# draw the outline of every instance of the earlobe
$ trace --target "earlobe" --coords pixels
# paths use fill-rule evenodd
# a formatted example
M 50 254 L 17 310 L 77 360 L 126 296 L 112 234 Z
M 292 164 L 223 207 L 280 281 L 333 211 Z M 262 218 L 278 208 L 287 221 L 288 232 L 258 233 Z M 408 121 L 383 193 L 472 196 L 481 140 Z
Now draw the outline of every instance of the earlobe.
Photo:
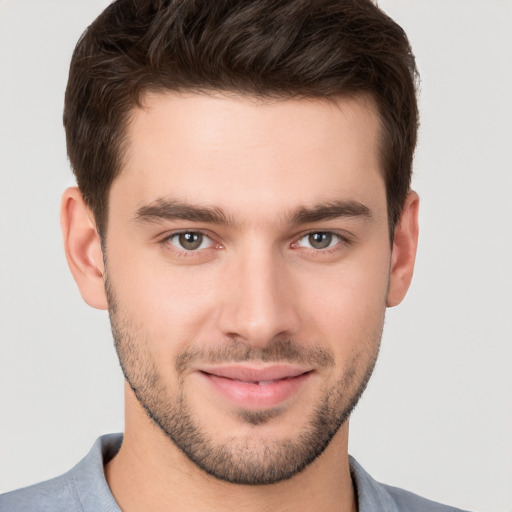
M 90 306 L 100 309 L 108 309 L 104 283 L 104 268 L 101 244 L 92 213 L 85 203 L 77 187 L 70 187 L 64 193 L 62 199 L 60 217 L 65 251 L 68 264 L 74 278 L 79 288 L 82 297 Z
M 404 298 L 410 285 L 413 273 L 418 241 L 418 220 L 419 198 L 416 192 L 411 191 L 408 195 L 399 221 L 395 228 L 394 238 L 391 258 L 390 279 L 387 300 L 387 307 L 397 306 Z

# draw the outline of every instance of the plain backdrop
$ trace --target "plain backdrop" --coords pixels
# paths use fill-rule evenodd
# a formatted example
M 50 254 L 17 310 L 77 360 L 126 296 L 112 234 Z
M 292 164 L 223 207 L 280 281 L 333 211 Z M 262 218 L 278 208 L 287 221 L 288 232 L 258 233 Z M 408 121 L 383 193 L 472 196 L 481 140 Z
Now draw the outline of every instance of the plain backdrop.
M 410 38 L 422 77 L 420 103 L 422 124 L 415 165 L 414 186 L 422 197 L 420 246 L 414 283 L 403 305 L 388 312 L 381 355 L 373 378 L 351 421 L 350 451 L 375 478 L 462 508 L 492 512 L 512 511 L 512 378 L 511 373 L 512 259 L 512 2 L 503 0 L 384 0 L 379 4 L 404 27 Z M 0 0 L 0 492 L 59 475 L 83 457 L 99 434 L 123 430 L 123 380 L 112 344 L 107 314 L 87 307 L 81 299 L 64 260 L 58 220 L 59 199 L 63 188 L 74 183 L 66 156 L 61 116 L 68 64 L 74 45 L 82 31 L 107 4 L 105 0 Z

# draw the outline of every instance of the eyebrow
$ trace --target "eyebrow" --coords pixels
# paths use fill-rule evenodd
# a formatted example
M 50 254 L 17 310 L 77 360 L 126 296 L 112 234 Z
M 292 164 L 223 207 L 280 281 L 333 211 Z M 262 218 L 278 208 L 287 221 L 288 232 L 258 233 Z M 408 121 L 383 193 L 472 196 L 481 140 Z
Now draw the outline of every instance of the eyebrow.
M 348 201 L 341 200 L 330 202 L 326 204 L 321 204 L 310 208 L 302 207 L 295 211 L 289 219 L 290 224 L 302 224 L 311 223 L 344 217 L 357 217 L 370 218 L 372 217 L 370 209 L 362 203 L 355 201 Z
M 139 208 L 134 219 L 139 222 L 158 222 L 162 220 L 184 220 L 194 222 L 231 226 L 237 225 L 234 219 L 219 208 L 192 204 L 178 200 L 159 199 L 154 202 Z M 362 203 L 355 201 L 338 200 L 310 207 L 300 207 L 287 217 L 287 223 L 297 225 L 345 217 L 359 217 L 368 218 L 372 217 L 370 209 Z
M 234 225 L 233 219 L 229 218 L 221 209 L 213 207 L 194 205 L 178 200 L 171 200 L 159 199 L 153 203 L 143 206 L 136 211 L 135 220 L 142 222 L 157 222 L 161 220 L 183 220 L 222 225 Z

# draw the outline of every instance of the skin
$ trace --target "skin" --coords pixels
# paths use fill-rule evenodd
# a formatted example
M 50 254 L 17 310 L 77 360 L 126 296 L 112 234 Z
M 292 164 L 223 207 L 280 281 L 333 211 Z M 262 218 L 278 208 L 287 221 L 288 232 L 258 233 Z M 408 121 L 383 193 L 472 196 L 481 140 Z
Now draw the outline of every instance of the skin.
M 223 447 L 240 462 L 278 464 L 283 457 L 278 448 L 273 459 L 269 448 L 300 441 L 315 417 L 317 405 L 334 393 L 330 414 L 341 419 L 361 393 L 377 356 L 386 307 L 397 305 L 404 297 L 412 277 L 417 241 L 418 196 L 411 191 L 390 245 L 385 192 L 378 147 L 379 122 L 374 105 L 367 97 L 331 100 L 269 100 L 213 94 L 167 93 L 146 95 L 143 108 L 134 110 L 120 176 L 113 183 L 109 197 L 109 217 L 104 256 L 92 216 L 76 188 L 65 191 L 61 215 L 67 258 L 84 300 L 93 307 L 109 309 L 122 365 L 132 385 L 126 385 L 126 437 L 119 453 L 106 467 L 106 478 L 123 511 L 170 510 L 357 510 L 348 464 L 348 420 L 339 427 L 324 452 L 301 471 L 271 485 L 232 484 L 206 473 L 176 446 L 145 412 L 143 404 L 158 412 L 181 400 L 196 429 L 202 432 L 212 446 Z M 223 395 L 200 370 L 220 362 L 237 366 L 236 354 L 245 353 L 252 368 L 261 369 L 265 356 L 287 364 L 286 342 L 303 354 L 323 353 L 329 362 L 305 357 L 309 377 L 275 406 L 235 403 Z M 203 233 L 203 244 L 196 250 L 184 250 L 177 232 Z M 198 219 L 190 216 L 190 206 L 222 212 L 222 218 Z M 333 234 L 326 249 L 311 245 L 313 233 Z M 184 206 L 179 217 L 162 214 L 162 205 Z M 346 207 L 328 216 L 325 207 L 342 201 Z M 144 380 L 144 367 L 151 372 Z

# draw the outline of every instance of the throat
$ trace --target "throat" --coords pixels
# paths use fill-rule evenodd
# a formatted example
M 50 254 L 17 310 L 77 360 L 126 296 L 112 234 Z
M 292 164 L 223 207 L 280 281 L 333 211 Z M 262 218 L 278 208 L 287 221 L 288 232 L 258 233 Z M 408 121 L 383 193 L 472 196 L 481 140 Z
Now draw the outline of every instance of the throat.
M 330 512 L 357 512 L 357 502 L 348 462 L 347 445 L 348 425 L 342 426 L 322 456 L 317 459 L 301 472 L 286 480 L 270 485 L 245 485 L 228 483 L 208 474 L 197 466 L 144 415 L 145 428 L 132 430 L 128 423 L 123 444 L 116 456 L 105 465 L 105 476 L 115 500 L 124 512 L 167 512 L 172 509 L 187 512 L 202 510 L 209 511 L 242 510 L 250 512 L 258 512 L 262 510 L 304 512 L 319 510 Z

